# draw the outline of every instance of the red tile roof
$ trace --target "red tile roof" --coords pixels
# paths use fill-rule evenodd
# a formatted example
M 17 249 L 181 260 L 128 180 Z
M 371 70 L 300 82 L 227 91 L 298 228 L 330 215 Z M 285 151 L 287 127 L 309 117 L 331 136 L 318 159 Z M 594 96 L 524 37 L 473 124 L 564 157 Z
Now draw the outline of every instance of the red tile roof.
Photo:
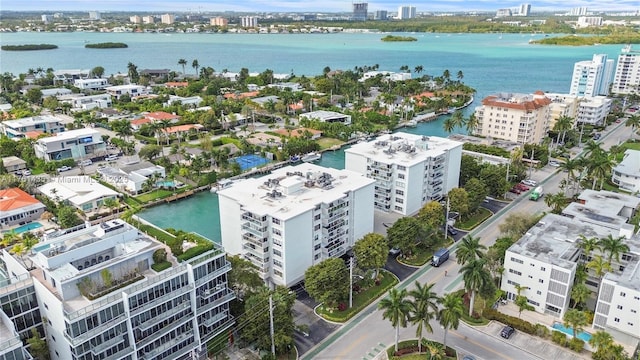
M 511 102 L 500 99 L 497 95 L 491 95 L 482 100 L 482 104 L 486 106 L 493 106 L 526 111 L 530 111 L 538 109 L 547 106 L 552 102 L 550 98 L 544 97 L 536 97 L 531 100 L 527 101 L 517 102 Z M 535 95 L 540 95 L 537 91 Z
M 149 123 L 153 122 L 151 121 L 153 120 L 146 118 L 141 118 L 133 120 L 131 122 L 132 125 L 141 125 Z
M 160 111 L 156 112 L 152 112 L 145 115 L 144 116 L 149 119 L 154 121 L 169 120 L 179 119 L 181 117 L 180 116 L 172 114 L 165 112 Z
M 169 127 L 167 127 L 165 131 L 168 133 L 172 133 L 183 132 L 189 131 L 191 129 L 195 129 L 199 130 L 205 127 L 199 124 L 184 124 L 186 125 L 181 125 Z
M 237 99 L 250 98 L 258 96 L 259 92 L 257 91 L 253 91 L 249 92 L 246 92 L 237 94 L 235 93 L 227 93 L 222 96 L 226 99 Z
M 0 211 L 9 211 L 19 209 L 31 205 L 38 204 L 41 202 L 19 188 L 10 188 L 8 189 L 0 190 Z
M 38 131 L 34 130 L 32 131 L 28 131 L 24 132 L 24 135 L 28 138 L 32 139 L 36 139 L 43 134 L 45 134 L 41 131 Z
M 187 87 L 188 86 L 188 82 L 169 82 L 165 83 L 165 85 L 166 87 L 175 88 Z

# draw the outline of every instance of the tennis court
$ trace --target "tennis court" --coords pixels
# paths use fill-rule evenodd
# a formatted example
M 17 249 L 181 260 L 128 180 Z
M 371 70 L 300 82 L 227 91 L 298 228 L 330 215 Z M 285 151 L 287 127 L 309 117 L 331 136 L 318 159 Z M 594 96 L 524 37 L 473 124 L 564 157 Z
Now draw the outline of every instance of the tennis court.
M 263 157 L 253 154 L 248 154 L 250 155 L 245 155 L 237 157 L 232 159 L 240 165 L 242 171 L 267 164 L 269 160 Z

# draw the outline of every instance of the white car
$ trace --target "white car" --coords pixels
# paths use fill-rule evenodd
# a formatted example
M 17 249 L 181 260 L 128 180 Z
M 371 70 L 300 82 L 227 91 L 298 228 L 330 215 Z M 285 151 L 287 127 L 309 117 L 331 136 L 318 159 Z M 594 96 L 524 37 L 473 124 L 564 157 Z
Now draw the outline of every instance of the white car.
M 31 171 L 29 169 L 25 169 L 27 170 L 22 171 L 22 176 L 29 176 L 31 175 Z
M 105 158 L 105 161 L 116 161 L 118 158 L 118 156 L 116 155 L 110 155 Z
M 533 180 L 529 179 L 525 179 L 527 180 L 523 180 L 522 183 L 528 186 L 535 187 L 537 184 L 537 182 Z
M 549 161 L 548 164 L 553 167 L 559 167 L 560 165 L 560 163 L 556 161 Z
M 83 160 L 78 163 L 79 166 L 89 166 L 93 164 L 92 160 L 88 159 L 84 160 Z
M 64 166 L 57 168 L 57 172 L 63 172 L 71 170 L 71 167 L 64 165 L 66 166 Z

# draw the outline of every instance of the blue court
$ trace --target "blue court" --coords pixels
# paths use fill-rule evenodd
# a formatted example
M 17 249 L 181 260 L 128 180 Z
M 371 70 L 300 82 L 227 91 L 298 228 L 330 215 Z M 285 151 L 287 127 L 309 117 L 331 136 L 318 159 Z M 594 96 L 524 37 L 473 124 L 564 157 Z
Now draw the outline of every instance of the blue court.
M 269 160 L 263 157 L 253 154 L 248 154 L 250 155 L 245 155 L 234 158 L 233 160 L 239 164 L 242 171 L 267 164 Z

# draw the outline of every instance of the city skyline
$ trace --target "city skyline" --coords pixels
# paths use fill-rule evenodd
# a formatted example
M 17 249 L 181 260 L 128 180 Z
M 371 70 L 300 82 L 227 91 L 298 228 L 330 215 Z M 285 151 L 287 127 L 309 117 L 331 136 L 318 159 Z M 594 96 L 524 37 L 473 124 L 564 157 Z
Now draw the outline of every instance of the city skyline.
M 234 1 L 226 0 L 220 0 L 213 3 L 209 0 L 193 0 L 177 2 L 166 0 L 141 0 L 134 3 L 123 0 L 106 0 L 99 2 L 92 0 L 3 0 L 3 10 L 12 11 L 103 11 L 152 12 L 156 11 L 189 12 L 219 12 L 226 11 L 249 12 L 351 12 L 352 2 L 341 0 L 331 0 L 318 3 L 296 0 L 283 0 L 267 2 L 263 0 L 247 0 L 240 4 Z M 637 0 L 605 0 L 601 1 L 585 0 L 571 0 L 563 2 L 560 7 L 556 1 L 547 0 L 534 2 L 520 1 L 506 1 L 484 0 L 469 1 L 457 0 L 438 0 L 425 3 L 397 0 L 369 1 L 369 13 L 378 10 L 397 11 L 399 6 L 415 6 L 418 12 L 437 12 L 492 11 L 505 8 L 516 8 L 525 3 L 530 3 L 534 12 L 547 11 L 567 11 L 572 8 L 579 7 L 586 7 L 591 11 L 636 11 L 640 10 Z

